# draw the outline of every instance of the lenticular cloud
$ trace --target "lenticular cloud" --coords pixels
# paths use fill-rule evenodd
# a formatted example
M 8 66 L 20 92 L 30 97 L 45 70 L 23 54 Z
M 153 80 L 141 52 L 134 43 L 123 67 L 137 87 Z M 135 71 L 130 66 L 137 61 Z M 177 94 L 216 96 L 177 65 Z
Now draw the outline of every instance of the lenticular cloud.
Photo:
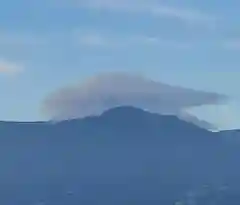
M 220 94 L 194 90 L 165 84 L 148 79 L 141 76 L 136 76 L 125 73 L 106 73 L 95 76 L 89 79 L 84 82 L 74 86 L 71 86 L 60 89 L 55 92 L 50 94 L 45 100 L 43 106 L 44 113 L 50 118 L 56 120 L 62 120 L 85 117 L 85 116 L 98 115 L 108 109 L 118 106 L 130 105 L 157 113 L 164 114 L 174 114 L 187 119 L 193 119 L 193 117 L 183 111 L 189 108 L 218 103 L 227 98 Z

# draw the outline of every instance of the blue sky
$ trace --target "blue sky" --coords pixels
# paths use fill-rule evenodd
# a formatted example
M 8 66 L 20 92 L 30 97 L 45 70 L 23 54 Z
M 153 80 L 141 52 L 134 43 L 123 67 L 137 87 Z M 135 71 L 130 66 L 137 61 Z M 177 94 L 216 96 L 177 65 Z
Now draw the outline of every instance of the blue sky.
M 240 84 L 240 30 L 239 26 L 240 18 L 239 12 L 240 2 L 236 0 L 222 1 L 197 0 L 193 1 L 161 0 L 67 0 L 44 0 L 40 1 L 32 0 L 11 0 L 0 3 L 0 96 L 1 102 L 0 111 L 2 120 L 35 120 L 44 119 L 40 111 L 41 104 L 48 93 L 69 84 L 78 82 L 87 77 L 103 71 L 126 71 L 144 74 L 154 79 L 173 84 L 209 91 L 213 91 L 229 95 L 231 100 L 228 104 L 218 106 L 210 106 L 192 111 L 200 117 L 215 123 L 223 128 L 231 128 L 240 127 L 240 94 L 239 90 Z

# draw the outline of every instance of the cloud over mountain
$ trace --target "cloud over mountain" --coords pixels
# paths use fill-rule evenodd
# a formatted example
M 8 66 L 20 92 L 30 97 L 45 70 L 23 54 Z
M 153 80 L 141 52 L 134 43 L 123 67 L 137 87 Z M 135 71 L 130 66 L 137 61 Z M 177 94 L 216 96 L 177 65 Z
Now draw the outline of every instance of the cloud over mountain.
M 163 114 L 174 114 L 178 115 L 182 118 L 189 120 L 193 119 L 196 121 L 191 115 L 185 112 L 186 109 L 193 107 L 210 104 L 216 104 L 226 99 L 226 96 L 215 93 L 194 90 L 165 84 L 148 79 L 141 76 L 137 76 L 125 73 L 104 73 L 91 78 L 80 84 L 63 88 L 47 96 L 43 104 L 43 110 L 46 115 L 52 119 L 59 120 L 77 118 L 92 115 L 96 115 L 100 114 L 104 111 L 113 107 L 125 105 L 129 105 L 148 110 L 152 112 Z

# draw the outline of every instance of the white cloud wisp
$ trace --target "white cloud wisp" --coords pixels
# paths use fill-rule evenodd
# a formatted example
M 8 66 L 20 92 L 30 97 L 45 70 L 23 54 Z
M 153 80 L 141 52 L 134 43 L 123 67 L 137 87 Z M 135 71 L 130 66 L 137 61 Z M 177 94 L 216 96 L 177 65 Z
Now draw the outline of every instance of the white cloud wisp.
M 11 76 L 14 75 L 18 74 L 22 72 L 23 72 L 24 68 L 24 66 L 19 64 L 8 61 L 1 59 L 0 60 L 0 74 L 11 75 Z

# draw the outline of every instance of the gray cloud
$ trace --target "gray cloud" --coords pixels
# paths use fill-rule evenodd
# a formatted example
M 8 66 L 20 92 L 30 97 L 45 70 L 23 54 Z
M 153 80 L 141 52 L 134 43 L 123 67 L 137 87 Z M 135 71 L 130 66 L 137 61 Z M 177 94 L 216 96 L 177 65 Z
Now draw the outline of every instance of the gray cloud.
M 189 89 L 165 84 L 147 79 L 141 76 L 136 76 L 125 73 L 104 73 L 91 78 L 80 84 L 63 88 L 47 96 L 43 104 L 43 111 L 50 119 L 60 120 L 76 118 L 92 115 L 100 115 L 103 111 L 113 107 L 124 105 L 131 105 L 154 112 L 164 114 L 174 114 L 178 115 L 182 118 L 186 118 L 190 122 L 194 117 L 189 114 L 185 113 L 185 110 L 192 107 L 210 104 L 216 104 L 227 98 L 223 95 Z

